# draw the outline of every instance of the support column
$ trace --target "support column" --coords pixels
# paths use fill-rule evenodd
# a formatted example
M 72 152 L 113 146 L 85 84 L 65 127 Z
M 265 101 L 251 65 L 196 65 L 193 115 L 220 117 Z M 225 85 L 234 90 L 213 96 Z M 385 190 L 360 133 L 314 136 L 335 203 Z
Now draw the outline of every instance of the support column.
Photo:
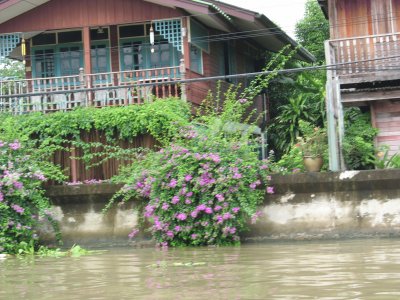
M 181 77 L 184 81 L 184 79 L 188 79 L 188 72 L 186 72 L 190 70 L 190 46 L 189 42 L 190 28 L 190 21 L 189 17 L 183 17 L 182 20 L 182 58 L 180 64 L 180 69 Z M 181 97 L 183 100 L 187 100 L 187 93 L 188 93 L 186 84 L 182 84 L 181 91 Z
M 84 71 L 86 78 L 86 88 L 90 89 L 92 87 L 91 76 L 88 75 L 91 74 L 92 69 L 91 58 L 90 35 L 90 28 L 88 27 L 84 27 L 83 30 L 83 40 L 84 60 Z M 93 106 L 92 96 L 92 92 L 87 92 L 88 100 L 88 104 L 89 106 Z
M 338 144 L 339 146 L 337 131 L 337 124 L 335 115 L 334 104 L 334 93 L 332 81 L 329 77 L 326 86 L 326 101 L 327 121 L 329 154 L 329 169 L 332 171 L 340 171 L 340 162 Z

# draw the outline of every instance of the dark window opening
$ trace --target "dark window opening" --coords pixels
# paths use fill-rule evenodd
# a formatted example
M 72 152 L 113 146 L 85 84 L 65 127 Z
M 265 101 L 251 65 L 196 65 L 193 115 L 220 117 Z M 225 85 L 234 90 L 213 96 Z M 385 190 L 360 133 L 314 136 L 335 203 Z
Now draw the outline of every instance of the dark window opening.
M 68 31 L 66 32 L 59 32 L 58 35 L 58 42 L 59 44 L 63 43 L 82 42 L 82 32 L 80 31 Z
M 108 40 L 109 36 L 109 29 L 107 28 L 98 28 L 94 29 L 91 29 L 90 32 L 90 38 L 92 41 L 101 40 Z
M 56 44 L 56 34 L 54 33 L 43 33 L 32 37 L 32 42 L 33 46 L 46 45 L 52 44 Z
M 120 38 L 135 37 L 140 36 L 144 36 L 145 34 L 145 26 L 143 24 L 139 25 L 123 26 L 119 28 L 119 32 Z

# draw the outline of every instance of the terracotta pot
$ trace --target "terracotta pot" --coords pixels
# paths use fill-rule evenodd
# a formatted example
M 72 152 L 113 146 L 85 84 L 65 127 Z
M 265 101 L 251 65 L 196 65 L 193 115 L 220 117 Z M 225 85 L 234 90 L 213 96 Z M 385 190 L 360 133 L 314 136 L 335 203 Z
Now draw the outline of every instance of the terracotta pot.
M 323 164 L 323 158 L 320 156 L 313 157 L 311 156 L 303 156 L 303 163 L 305 167 L 305 169 L 309 172 L 320 172 Z

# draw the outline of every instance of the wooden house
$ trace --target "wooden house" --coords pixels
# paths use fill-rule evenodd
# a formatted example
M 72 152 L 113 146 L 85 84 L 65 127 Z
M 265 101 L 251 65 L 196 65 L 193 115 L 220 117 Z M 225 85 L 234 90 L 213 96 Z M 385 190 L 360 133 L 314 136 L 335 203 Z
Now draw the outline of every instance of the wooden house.
M 371 111 L 372 125 L 380 130 L 376 140 L 376 147 L 386 145 L 390 147 L 390 155 L 400 151 L 400 43 L 400 0 L 318 0 L 324 12 L 330 23 L 330 39 L 325 45 L 327 64 L 333 66 L 328 68 L 327 99 L 330 139 L 330 146 L 331 170 L 337 170 L 345 168 L 341 153 L 341 144 L 344 132 L 343 119 L 343 107 L 350 106 L 359 106 Z
M 14 113 L 24 113 L 32 111 L 42 111 L 67 110 L 77 106 L 91 106 L 126 105 L 140 102 L 152 97 L 180 96 L 196 104 L 202 101 L 209 90 L 215 88 L 215 80 L 199 81 L 179 84 L 178 81 L 260 71 L 264 65 L 263 54 L 267 51 L 276 52 L 288 44 L 296 46 L 295 42 L 265 16 L 258 13 L 213 0 L 30 0 L 2 0 L 0 4 L 0 57 L 11 57 L 25 62 L 26 80 L 0 80 L 0 111 L 10 111 Z M 297 57 L 308 62 L 314 58 L 304 49 L 300 49 Z M 227 78 L 228 83 L 238 79 Z

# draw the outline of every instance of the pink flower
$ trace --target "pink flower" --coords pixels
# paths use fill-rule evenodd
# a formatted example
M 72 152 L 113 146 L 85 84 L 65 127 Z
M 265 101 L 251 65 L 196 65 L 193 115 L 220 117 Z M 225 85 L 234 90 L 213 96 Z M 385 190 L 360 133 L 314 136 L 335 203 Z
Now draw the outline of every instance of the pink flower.
M 23 184 L 20 182 L 17 181 L 13 182 L 14 187 L 17 189 L 22 189 L 23 188 Z
M 187 183 L 188 182 L 192 180 L 193 179 L 192 175 L 189 174 L 185 176 L 184 179 Z
M 192 218 L 196 218 L 198 214 L 198 213 L 196 210 L 191 212 L 191 216 Z
M 131 233 L 129 233 L 128 237 L 131 238 L 135 237 L 139 231 L 138 229 L 134 229 Z
M 240 104 L 243 104 L 247 102 L 247 99 L 243 98 L 238 100 Z
M 205 213 L 208 214 L 212 214 L 213 212 L 212 208 L 208 207 L 205 209 Z
M 200 204 L 202 205 L 197 206 L 196 210 L 199 211 L 204 211 L 206 209 L 206 205 L 204 204 Z
M 182 221 L 186 220 L 187 216 L 185 213 L 180 213 L 177 215 L 177 219 Z
M 242 178 L 242 174 L 239 173 L 235 173 L 232 178 L 234 179 L 238 179 Z
M 233 213 L 235 213 L 235 214 L 239 212 L 240 210 L 240 208 L 239 207 L 235 207 L 233 208 L 232 209 Z
M 170 231 L 167 231 L 166 235 L 171 238 L 175 236 L 174 235 L 173 231 L 169 230 Z
M 223 219 L 226 220 L 233 218 L 232 217 L 232 215 L 228 212 L 223 214 Z
M 22 215 L 24 212 L 24 208 L 21 207 L 21 206 L 14 204 L 11 205 L 11 206 L 14 210 L 16 212 Z
M 165 202 L 162 206 L 163 211 L 164 210 L 168 210 L 169 209 L 169 205 L 166 203 Z
M 175 196 L 173 197 L 171 202 L 173 203 L 171 204 L 175 204 L 173 205 L 177 204 L 180 200 L 178 196 Z
M 274 194 L 274 192 L 275 192 L 273 187 L 267 187 L 267 193 L 270 194 Z
M 0 191 L 0 201 L 1 203 L 4 199 L 4 196 Z
M 193 240 L 197 238 L 197 234 L 192 234 L 191 237 Z
M 191 197 L 193 194 L 193 192 L 189 192 L 186 194 L 187 197 Z
M 181 230 L 181 226 L 177 225 L 178 226 L 174 226 L 176 227 L 174 228 L 176 232 L 180 232 Z
M 169 187 L 173 188 L 176 187 L 177 183 L 178 183 L 176 179 L 172 179 L 169 184 Z
M 219 211 L 223 208 L 222 207 L 218 205 L 214 207 L 214 211 Z
M 9 144 L 10 149 L 14 150 L 18 150 L 21 146 L 19 142 L 18 141 L 14 141 L 14 142 Z
M 190 204 L 193 202 L 189 199 L 185 199 L 185 204 Z
M 218 194 L 214 197 L 216 197 L 219 202 L 220 202 L 224 201 L 225 197 L 224 199 L 224 195 L 220 194 Z

